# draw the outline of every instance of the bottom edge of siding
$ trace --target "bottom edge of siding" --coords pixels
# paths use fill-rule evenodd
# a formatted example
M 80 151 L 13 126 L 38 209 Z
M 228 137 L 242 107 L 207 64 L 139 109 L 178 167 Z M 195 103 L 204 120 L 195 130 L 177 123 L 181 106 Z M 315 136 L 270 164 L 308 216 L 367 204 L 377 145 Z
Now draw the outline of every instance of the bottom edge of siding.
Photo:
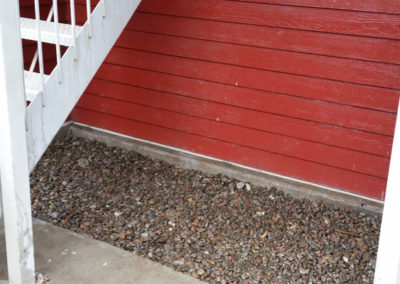
M 384 202 L 380 200 L 347 191 L 302 180 L 250 167 L 233 162 L 215 158 L 151 141 L 138 138 L 76 122 L 65 123 L 58 137 L 63 136 L 69 133 L 77 136 L 95 140 L 106 144 L 112 146 L 122 147 L 139 153 L 145 156 L 162 160 L 174 164 L 176 164 L 186 169 L 200 170 L 210 174 L 216 174 L 220 173 L 239 180 L 247 181 L 259 186 L 275 187 L 296 198 L 308 198 L 314 201 L 326 201 L 336 206 L 359 209 L 368 213 L 382 213 Z

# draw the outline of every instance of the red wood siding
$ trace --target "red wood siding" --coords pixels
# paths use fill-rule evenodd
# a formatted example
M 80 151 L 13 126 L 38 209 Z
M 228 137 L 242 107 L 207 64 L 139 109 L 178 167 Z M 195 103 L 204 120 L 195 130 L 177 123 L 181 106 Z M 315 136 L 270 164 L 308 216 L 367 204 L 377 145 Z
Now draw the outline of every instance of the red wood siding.
M 348 0 L 332 1 L 264 0 L 240 1 L 206 0 L 143 0 L 139 10 L 132 19 L 72 114 L 72 119 L 88 124 L 280 174 L 361 194 L 383 200 L 385 189 L 400 86 L 400 3 L 394 0 Z M 84 16 L 84 6 L 78 14 Z

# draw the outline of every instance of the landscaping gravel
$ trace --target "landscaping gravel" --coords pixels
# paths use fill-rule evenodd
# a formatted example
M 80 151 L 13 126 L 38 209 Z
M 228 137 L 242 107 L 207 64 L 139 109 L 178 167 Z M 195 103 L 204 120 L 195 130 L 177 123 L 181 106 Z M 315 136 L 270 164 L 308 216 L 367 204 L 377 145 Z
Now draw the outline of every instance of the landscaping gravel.
M 211 175 L 193 170 L 186 170 L 159 160 L 154 160 L 133 152 L 80 138 L 70 136 L 61 141 L 56 141 L 47 151 L 31 176 L 33 215 L 64 228 L 86 234 L 161 263 L 210 283 L 372 283 L 373 279 L 381 216 L 370 215 L 354 210 L 338 208 L 324 202 L 314 203 L 305 199 L 296 199 L 274 188 L 261 187 L 222 175 Z

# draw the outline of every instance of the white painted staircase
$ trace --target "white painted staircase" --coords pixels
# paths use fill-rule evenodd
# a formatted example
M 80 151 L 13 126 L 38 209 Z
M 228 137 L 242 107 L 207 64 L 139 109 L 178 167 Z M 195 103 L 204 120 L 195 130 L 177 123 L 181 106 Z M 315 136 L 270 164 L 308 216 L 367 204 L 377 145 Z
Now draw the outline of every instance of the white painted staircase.
M 86 0 L 86 23 L 82 26 L 75 25 L 75 1 L 71 0 L 69 4 L 71 11 L 70 24 L 59 23 L 57 0 L 53 0 L 52 14 L 47 21 L 40 20 L 39 0 L 34 0 L 36 19 L 20 18 L 18 0 L 2 0 L 0 11 L 0 140 L 1 182 L 3 209 L 0 205 L 0 218 L 3 215 L 6 238 L 9 280 L 0 283 L 34 284 L 34 268 L 29 181 L 29 175 L 79 99 L 139 4 L 141 0 L 100 0 L 92 12 L 90 0 Z M 30 70 L 23 70 L 22 39 L 37 41 L 37 54 Z M 43 43 L 55 44 L 56 48 L 57 65 L 50 75 L 44 75 Z M 39 73 L 32 72 L 37 61 L 39 65 Z M 69 47 L 61 57 L 61 46 Z

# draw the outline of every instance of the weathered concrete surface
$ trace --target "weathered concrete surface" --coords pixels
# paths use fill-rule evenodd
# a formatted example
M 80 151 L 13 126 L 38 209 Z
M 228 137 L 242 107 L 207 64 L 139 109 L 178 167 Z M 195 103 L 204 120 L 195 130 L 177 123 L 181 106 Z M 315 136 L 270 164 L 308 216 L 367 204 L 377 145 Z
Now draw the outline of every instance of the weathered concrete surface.
M 93 239 L 87 236 L 77 234 L 67 230 L 62 229 L 40 220 L 34 219 L 34 239 L 35 251 L 36 271 L 48 275 L 51 279 L 52 284 L 76 283 L 95 284 L 126 284 L 130 283 L 141 284 L 153 284 L 157 283 L 174 284 L 199 284 L 203 283 L 198 280 L 134 254 Z M 0 228 L 0 279 L 6 279 L 6 268 L 4 256 L 5 245 L 3 237 L 3 232 Z

